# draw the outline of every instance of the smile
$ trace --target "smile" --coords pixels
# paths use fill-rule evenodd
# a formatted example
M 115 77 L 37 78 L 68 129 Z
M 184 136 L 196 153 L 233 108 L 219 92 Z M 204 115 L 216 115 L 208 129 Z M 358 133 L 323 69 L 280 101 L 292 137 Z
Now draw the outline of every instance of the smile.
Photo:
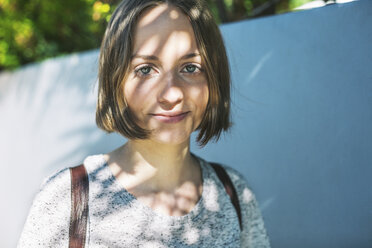
M 190 112 L 189 111 L 187 112 L 169 113 L 163 113 L 153 114 L 149 114 L 152 116 L 157 120 L 166 123 L 177 123 L 183 120 Z

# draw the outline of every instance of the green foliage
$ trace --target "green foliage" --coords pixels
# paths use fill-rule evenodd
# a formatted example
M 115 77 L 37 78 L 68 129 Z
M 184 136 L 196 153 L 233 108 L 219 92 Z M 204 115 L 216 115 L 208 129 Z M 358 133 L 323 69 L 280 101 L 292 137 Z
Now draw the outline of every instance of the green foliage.
M 60 55 L 99 47 L 100 41 L 107 21 L 106 20 L 110 15 L 116 3 L 114 1 L 76 0 L 0 0 L 0 69 L 11 69 L 23 64 L 35 61 L 39 61 L 46 58 Z
M 312 0 L 291 0 L 289 6 L 290 9 L 294 9 L 309 2 L 314 1 Z
M 106 25 L 113 11 L 121 0 L 0 0 L 0 70 L 5 69 L 12 69 L 27 63 L 42 60 L 47 58 L 75 52 L 98 48 Z M 273 14 L 287 11 L 311 0 L 206 0 L 212 11 L 217 22 L 221 23 Z

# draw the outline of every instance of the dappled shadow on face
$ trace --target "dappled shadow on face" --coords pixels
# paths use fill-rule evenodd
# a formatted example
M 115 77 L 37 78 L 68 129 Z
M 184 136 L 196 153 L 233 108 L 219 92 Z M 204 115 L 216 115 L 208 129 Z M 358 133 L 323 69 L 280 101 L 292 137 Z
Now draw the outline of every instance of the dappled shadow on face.
M 177 8 L 166 5 L 161 5 L 143 12 L 139 20 L 134 35 L 133 53 L 129 72 L 124 83 L 124 96 L 131 112 L 140 127 L 151 132 L 158 137 L 160 142 L 175 143 L 184 141 L 199 125 L 208 101 L 208 91 L 207 80 L 203 70 L 202 59 L 199 53 L 193 30 L 188 18 Z M 165 125 L 155 119 L 154 115 L 176 113 L 189 113 L 185 120 L 186 124 L 184 129 L 178 131 L 176 126 Z M 196 72 L 189 73 L 184 70 L 186 65 L 196 66 Z M 146 73 L 143 73 L 142 69 L 146 69 Z

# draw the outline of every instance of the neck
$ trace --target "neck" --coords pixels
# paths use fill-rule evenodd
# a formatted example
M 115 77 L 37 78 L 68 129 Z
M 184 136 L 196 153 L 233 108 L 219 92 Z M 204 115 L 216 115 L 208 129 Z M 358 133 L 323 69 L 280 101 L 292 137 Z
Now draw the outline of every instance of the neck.
M 170 191 L 176 188 L 183 183 L 193 177 L 193 172 L 195 169 L 199 170 L 197 163 L 190 153 L 189 140 L 182 144 L 177 145 L 161 144 L 146 140 L 129 140 L 126 144 L 114 152 L 113 156 L 110 155 L 109 161 L 112 158 L 125 174 L 132 176 L 133 180 L 133 185 L 130 187 L 140 187 L 145 190 L 156 191 Z

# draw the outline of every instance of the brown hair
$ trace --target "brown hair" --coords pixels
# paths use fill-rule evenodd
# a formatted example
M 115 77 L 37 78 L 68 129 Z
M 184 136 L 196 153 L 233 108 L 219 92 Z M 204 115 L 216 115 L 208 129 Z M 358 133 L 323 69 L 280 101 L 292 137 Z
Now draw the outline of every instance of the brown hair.
M 206 145 L 211 138 L 219 139 L 222 130 L 226 131 L 230 126 L 230 78 L 229 67 L 223 40 L 219 29 L 203 0 L 126 0 L 121 2 L 113 14 L 109 22 L 102 42 L 99 61 L 99 75 L 98 100 L 96 114 L 96 122 L 98 127 L 108 132 L 117 132 L 130 139 L 146 139 L 151 132 L 142 128 L 137 125 L 124 99 L 123 88 L 130 66 L 134 36 L 134 31 L 138 18 L 145 9 L 164 3 L 177 7 L 185 13 L 188 17 L 193 28 L 197 45 L 200 52 L 208 83 L 209 93 L 209 99 L 204 116 L 198 128 L 199 132 L 197 140 L 201 146 Z

